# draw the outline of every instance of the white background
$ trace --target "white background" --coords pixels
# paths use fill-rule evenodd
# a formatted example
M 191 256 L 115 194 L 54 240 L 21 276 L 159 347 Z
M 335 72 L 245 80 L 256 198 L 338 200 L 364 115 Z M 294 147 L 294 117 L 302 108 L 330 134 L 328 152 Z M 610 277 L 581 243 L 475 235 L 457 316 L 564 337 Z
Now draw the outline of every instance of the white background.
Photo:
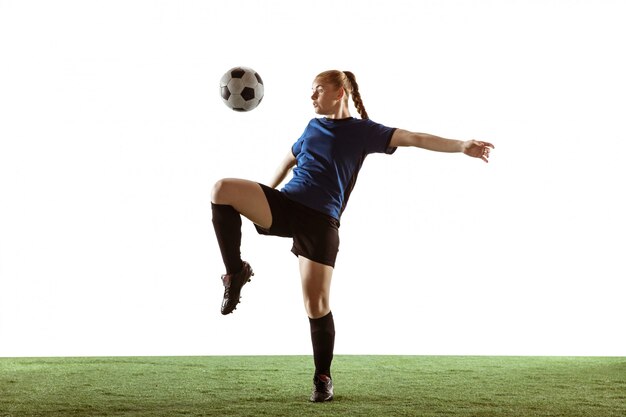
M 624 8 L 621 1 L 214 1 L 0 1 L 0 356 L 112 355 L 307 354 L 311 352 L 308 323 L 302 304 L 297 263 L 288 240 L 259 236 L 245 220 L 243 254 L 257 272 L 234 315 L 220 316 L 222 263 L 211 225 L 210 188 L 217 179 L 231 176 L 266 182 L 313 115 L 309 98 L 313 76 L 328 68 L 355 72 L 369 116 L 383 124 L 460 139 L 479 138 L 496 144 L 490 164 L 461 155 L 400 148 L 394 156 L 369 156 L 342 220 L 340 253 L 334 277 L 331 301 L 337 328 L 336 353 L 556 355 L 626 355 L 624 261 L 626 226 L 624 212 L 626 81 Z M 265 98 L 258 109 L 244 115 L 223 106 L 217 88 L 223 72 L 239 64 L 255 68 L 265 80 Z

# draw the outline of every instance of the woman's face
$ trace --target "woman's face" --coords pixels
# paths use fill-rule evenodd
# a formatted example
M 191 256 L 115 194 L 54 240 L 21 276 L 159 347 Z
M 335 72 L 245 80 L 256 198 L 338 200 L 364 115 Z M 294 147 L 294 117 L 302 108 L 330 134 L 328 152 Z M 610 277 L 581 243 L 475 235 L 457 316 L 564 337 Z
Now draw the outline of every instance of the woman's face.
M 329 84 L 323 83 L 322 80 L 317 79 L 313 82 L 312 89 L 313 92 L 311 97 L 316 114 L 327 115 L 334 114 L 338 109 L 343 96 L 343 88 L 338 89 Z

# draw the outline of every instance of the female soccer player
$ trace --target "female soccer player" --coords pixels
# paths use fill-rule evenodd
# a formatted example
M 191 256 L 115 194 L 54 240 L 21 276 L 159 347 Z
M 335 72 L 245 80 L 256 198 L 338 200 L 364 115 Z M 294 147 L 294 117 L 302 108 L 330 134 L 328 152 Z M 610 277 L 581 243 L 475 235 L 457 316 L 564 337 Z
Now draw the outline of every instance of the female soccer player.
M 355 76 L 351 72 L 331 70 L 321 73 L 314 79 L 311 99 L 315 112 L 322 117 L 312 119 L 301 136 L 286 155 L 268 186 L 254 182 L 240 179 L 223 179 L 217 182 L 212 191 L 212 220 L 226 270 L 222 280 L 225 288 L 221 311 L 225 315 L 231 313 L 239 303 L 241 290 L 254 274 L 249 264 L 241 259 L 241 214 L 252 221 L 260 234 L 293 238 L 292 251 L 298 258 L 305 309 L 309 317 L 315 367 L 313 392 L 310 399 L 315 402 L 333 400 L 333 386 L 330 369 L 333 356 L 335 329 L 329 302 L 331 281 L 339 244 L 339 222 L 366 155 L 373 153 L 393 154 L 397 147 L 412 146 L 439 152 L 461 152 L 487 162 L 493 144 L 474 140 L 465 141 L 446 139 L 428 134 L 387 127 L 370 120 L 362 102 Z M 351 95 L 361 120 L 350 116 L 348 99 Z M 280 191 L 276 189 L 293 167 L 293 176 Z

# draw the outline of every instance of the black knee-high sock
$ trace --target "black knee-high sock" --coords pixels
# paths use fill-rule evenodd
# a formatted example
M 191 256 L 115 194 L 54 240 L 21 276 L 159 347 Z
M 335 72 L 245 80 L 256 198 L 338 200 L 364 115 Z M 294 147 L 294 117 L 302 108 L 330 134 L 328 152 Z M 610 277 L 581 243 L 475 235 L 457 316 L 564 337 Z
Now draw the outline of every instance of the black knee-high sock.
M 316 319 L 309 318 L 311 331 L 311 336 L 313 348 L 315 368 L 315 375 L 323 374 L 331 377 L 330 369 L 333 357 L 335 334 L 334 322 L 332 312 L 329 312 L 326 316 Z
M 241 242 L 241 227 L 242 223 L 241 216 L 231 205 L 212 204 L 211 203 L 212 213 L 212 221 L 219 246 L 226 269 L 226 274 L 238 273 L 243 267 L 240 250 Z

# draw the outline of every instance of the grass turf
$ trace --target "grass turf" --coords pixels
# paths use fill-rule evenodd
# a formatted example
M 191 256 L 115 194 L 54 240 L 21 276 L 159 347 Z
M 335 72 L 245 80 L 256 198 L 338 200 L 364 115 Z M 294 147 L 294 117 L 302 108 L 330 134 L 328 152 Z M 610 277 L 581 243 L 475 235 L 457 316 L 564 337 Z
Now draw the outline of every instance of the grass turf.
M 43 416 L 51 417 L 88 416 L 273 416 L 516 416 L 596 416 L 601 417 L 626 416 L 626 358 L 574 357 L 472 357 L 450 356 L 337 356 L 334 362 L 335 402 L 314 405 L 307 400 L 312 386 L 312 358 L 301 356 L 231 357 L 125 357 L 101 358 L 0 358 L 0 417 Z

